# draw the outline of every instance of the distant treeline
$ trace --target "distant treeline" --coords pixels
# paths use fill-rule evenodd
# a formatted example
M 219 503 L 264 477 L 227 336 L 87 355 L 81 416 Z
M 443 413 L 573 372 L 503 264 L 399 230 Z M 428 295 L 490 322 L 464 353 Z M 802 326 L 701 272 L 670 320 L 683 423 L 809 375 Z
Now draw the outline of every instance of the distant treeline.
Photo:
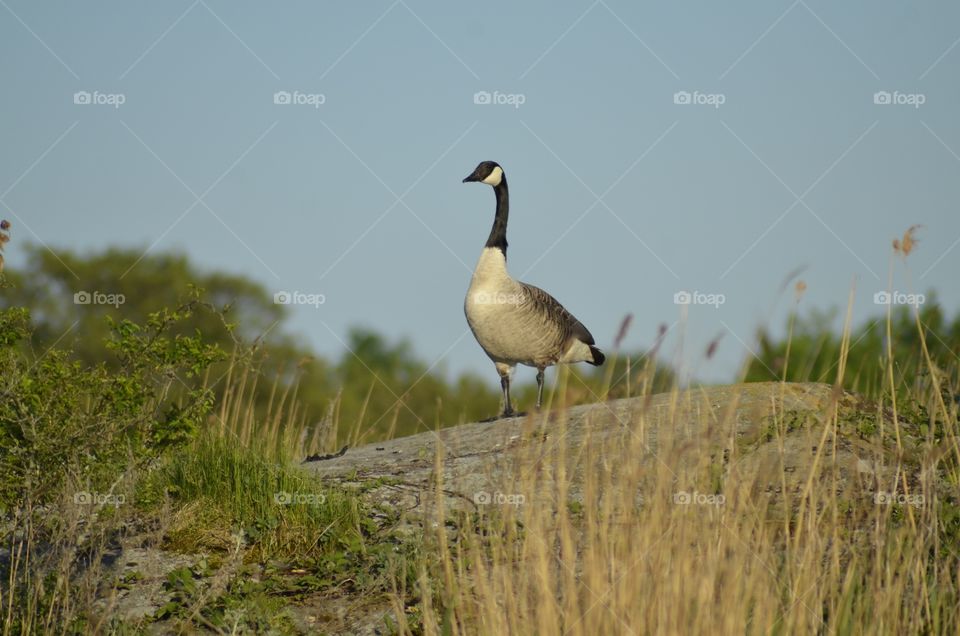
M 0 292 L 0 308 L 27 308 L 33 325 L 28 345 L 37 356 L 51 347 L 66 351 L 83 365 L 120 365 L 115 352 L 110 349 L 111 325 L 123 319 L 142 324 L 151 313 L 176 306 L 198 288 L 203 302 L 175 329 L 223 349 L 228 358 L 207 368 L 204 379 L 219 398 L 233 357 L 256 369 L 255 400 L 264 408 L 279 395 L 295 394 L 303 421 L 337 427 L 342 441 L 350 430 L 369 440 L 392 434 L 399 435 L 486 417 L 497 412 L 500 396 L 495 378 L 466 373 L 450 380 L 417 355 L 408 341 L 392 342 L 375 332 L 357 327 L 345 335 L 346 349 L 337 359 L 325 359 L 306 347 L 284 326 L 288 306 L 275 303 L 272 294 L 260 284 L 241 275 L 202 272 L 180 253 L 143 253 L 134 249 L 113 249 L 86 255 L 59 249 L 56 254 L 40 246 L 17 246 L 27 252 L 26 267 L 4 272 L 8 283 Z M 758 357 L 747 360 L 743 375 L 747 381 L 776 379 L 836 381 L 842 339 L 830 326 L 832 315 L 815 313 L 791 318 L 792 342 L 782 341 L 760 332 Z M 644 352 L 635 351 L 610 357 L 614 364 L 590 370 L 571 369 L 565 393 L 568 402 L 576 403 L 670 389 L 676 376 Z M 853 330 L 843 383 L 846 387 L 876 394 L 883 391 L 888 327 L 882 314 Z M 919 315 L 930 357 L 944 373 L 955 374 L 960 346 L 960 316 L 948 320 L 930 294 Z M 891 321 L 891 341 L 898 383 L 916 375 L 924 356 L 915 317 L 909 307 L 896 307 Z M 516 392 L 522 409 L 532 402 L 535 389 L 527 383 Z

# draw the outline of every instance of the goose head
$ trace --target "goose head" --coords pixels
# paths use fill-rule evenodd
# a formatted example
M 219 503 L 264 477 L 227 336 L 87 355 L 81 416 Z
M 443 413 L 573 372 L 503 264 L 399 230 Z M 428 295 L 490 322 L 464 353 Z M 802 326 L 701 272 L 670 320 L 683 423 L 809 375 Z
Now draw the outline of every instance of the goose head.
M 463 183 L 472 182 L 481 182 L 496 187 L 500 185 L 504 175 L 503 169 L 495 162 L 491 161 L 482 161 L 469 176 L 463 179 Z

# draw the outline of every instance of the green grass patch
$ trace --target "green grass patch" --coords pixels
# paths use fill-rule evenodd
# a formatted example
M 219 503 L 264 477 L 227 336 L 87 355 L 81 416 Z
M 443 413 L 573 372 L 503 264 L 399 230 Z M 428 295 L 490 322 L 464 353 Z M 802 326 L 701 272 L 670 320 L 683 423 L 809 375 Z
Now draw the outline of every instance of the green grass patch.
M 371 534 L 370 518 L 356 493 L 337 487 L 323 485 L 312 475 L 276 455 L 270 457 L 244 446 L 233 437 L 208 431 L 200 435 L 192 444 L 170 456 L 142 482 L 137 500 L 149 510 L 170 499 L 177 513 L 167 538 L 169 547 L 185 552 L 213 549 L 229 550 L 232 542 L 254 547 L 250 557 L 292 559 L 332 552 L 346 545 L 361 552 L 365 550 L 364 537 Z

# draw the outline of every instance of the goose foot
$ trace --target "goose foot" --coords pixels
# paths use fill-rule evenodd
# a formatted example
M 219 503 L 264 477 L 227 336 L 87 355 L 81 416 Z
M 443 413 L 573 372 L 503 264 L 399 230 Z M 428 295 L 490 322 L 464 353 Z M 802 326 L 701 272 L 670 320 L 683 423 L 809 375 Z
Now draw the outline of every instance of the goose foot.
M 498 415 L 487 418 L 479 421 L 482 423 L 488 423 L 497 421 L 503 419 L 511 419 L 525 417 L 527 416 L 527 412 L 520 412 L 511 410 L 511 411 L 502 413 Z

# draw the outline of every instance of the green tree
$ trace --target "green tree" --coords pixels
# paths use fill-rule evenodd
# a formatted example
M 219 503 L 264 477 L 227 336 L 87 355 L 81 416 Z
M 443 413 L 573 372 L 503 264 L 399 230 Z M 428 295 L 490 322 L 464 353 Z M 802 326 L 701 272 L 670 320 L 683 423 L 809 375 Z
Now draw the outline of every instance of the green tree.
M 837 316 L 836 310 L 829 312 L 813 311 L 807 316 L 794 315 L 789 318 L 788 327 L 792 324 L 792 339 L 775 339 L 766 331 L 760 332 L 757 358 L 748 360 L 745 375 L 747 381 L 761 381 L 774 380 L 836 382 L 843 338 L 831 328 Z M 893 308 L 890 318 L 890 340 L 896 386 L 908 386 L 929 372 L 921 344 L 921 330 L 933 364 L 947 374 L 956 373 L 960 352 L 960 315 L 949 320 L 931 291 L 916 315 L 913 307 L 901 306 Z M 887 315 L 881 314 L 852 329 L 843 384 L 845 388 L 871 395 L 879 395 L 890 384 L 885 378 L 887 366 Z
M 274 303 L 263 286 L 242 276 L 202 272 L 190 264 L 186 256 L 174 253 L 144 254 L 138 250 L 113 248 L 97 253 L 81 255 L 69 250 L 59 250 L 55 253 L 40 246 L 29 245 L 24 248 L 27 255 L 27 266 L 21 271 L 8 271 L 11 286 L 0 298 L 0 306 L 30 307 L 36 329 L 33 335 L 34 344 L 41 345 L 56 342 L 73 351 L 78 360 L 90 364 L 105 361 L 103 340 L 109 333 L 108 315 L 141 322 L 151 313 L 174 306 L 196 287 L 204 289 L 204 301 L 216 308 L 224 309 L 236 327 L 235 335 L 231 334 L 216 311 L 198 311 L 181 329 L 187 331 L 199 330 L 209 340 L 229 349 L 236 337 L 250 341 L 266 333 L 272 345 L 284 342 L 279 333 L 271 335 L 272 328 L 284 319 L 285 307 Z M 114 299 L 116 304 L 101 303 L 79 304 L 74 299 L 81 301 L 95 293 L 101 294 L 101 299 Z
M 414 356 L 410 343 L 405 340 L 392 345 L 375 332 L 361 328 L 353 328 L 348 335 L 348 348 L 334 371 L 345 387 L 359 387 L 363 389 L 342 393 L 342 409 L 361 423 L 361 432 L 393 429 L 402 435 L 434 429 L 437 425 L 448 425 L 482 418 L 496 412 L 500 393 L 490 384 L 470 374 L 459 376 L 452 385 L 444 379 L 443 369 L 434 369 Z

